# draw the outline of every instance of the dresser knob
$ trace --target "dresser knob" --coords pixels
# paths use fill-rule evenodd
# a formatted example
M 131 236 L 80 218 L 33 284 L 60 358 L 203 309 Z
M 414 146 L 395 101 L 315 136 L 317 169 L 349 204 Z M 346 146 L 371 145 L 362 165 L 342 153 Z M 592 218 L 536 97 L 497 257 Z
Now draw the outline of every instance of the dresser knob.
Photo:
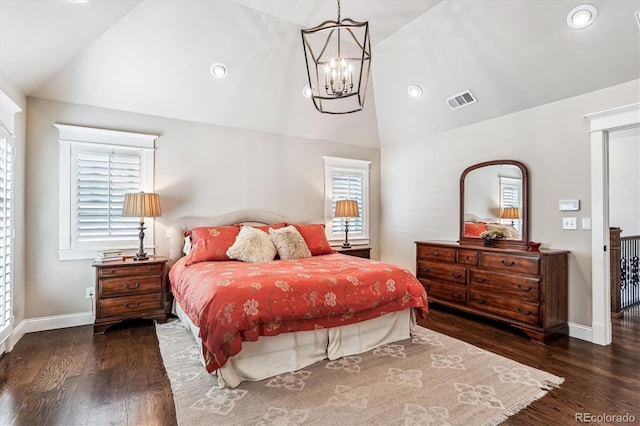
M 125 283 L 124 286 L 125 288 L 130 289 L 136 289 L 140 287 L 140 283 L 138 282 L 137 282 L 133 285 L 135 286 L 130 286 L 129 283 Z
M 478 282 L 479 283 L 483 283 L 487 280 L 484 278 L 474 277 L 474 281 Z
M 515 265 L 515 261 L 506 262 L 505 260 L 501 260 L 501 263 L 506 266 L 513 266 Z
M 462 274 L 457 274 L 453 272 L 450 272 L 450 275 L 454 278 L 458 279 L 462 277 Z
M 474 298 L 474 302 L 481 304 L 485 304 L 486 302 L 486 300 L 484 299 Z
M 435 257 L 439 257 L 440 255 L 440 253 L 438 252 L 431 252 L 431 255 Z
M 116 272 L 115 268 L 114 270 L 113 268 L 110 272 L 110 274 L 115 274 Z
M 123 305 L 127 308 L 133 309 L 138 307 L 140 304 L 141 303 L 137 302 L 133 304 L 127 303 L 126 303 Z
M 453 292 L 450 292 L 451 296 L 457 299 L 461 298 L 463 296 L 459 293 Z
M 518 284 L 517 287 L 521 290 L 525 291 L 529 291 L 533 289 L 532 288 L 531 286 L 525 287 L 527 288 L 524 287 L 520 284 Z
M 529 315 L 533 312 L 530 310 L 529 310 L 526 312 L 525 312 L 519 307 L 517 307 L 517 311 L 521 314 L 525 315 Z
M 420 267 L 419 270 L 420 272 L 425 273 L 429 272 L 429 268 L 427 267 Z

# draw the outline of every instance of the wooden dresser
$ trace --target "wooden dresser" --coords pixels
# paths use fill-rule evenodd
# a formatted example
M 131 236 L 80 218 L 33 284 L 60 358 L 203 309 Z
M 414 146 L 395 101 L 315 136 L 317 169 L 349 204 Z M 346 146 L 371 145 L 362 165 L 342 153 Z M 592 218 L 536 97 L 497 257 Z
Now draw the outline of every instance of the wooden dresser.
M 416 275 L 426 290 L 429 300 L 462 311 L 505 322 L 523 331 L 534 341 L 546 343 L 557 337 L 567 334 L 568 288 L 567 251 L 561 250 L 530 251 L 504 248 L 495 248 L 478 245 L 464 245 L 453 242 L 417 242 Z
M 161 257 L 150 257 L 149 260 L 137 261 L 128 258 L 124 261 L 118 261 L 92 264 L 96 269 L 96 317 L 94 327 L 94 333 L 104 333 L 108 327 L 124 320 L 142 318 L 158 320 L 160 322 L 166 322 L 165 300 L 166 296 L 165 288 L 166 264 L 168 259 Z

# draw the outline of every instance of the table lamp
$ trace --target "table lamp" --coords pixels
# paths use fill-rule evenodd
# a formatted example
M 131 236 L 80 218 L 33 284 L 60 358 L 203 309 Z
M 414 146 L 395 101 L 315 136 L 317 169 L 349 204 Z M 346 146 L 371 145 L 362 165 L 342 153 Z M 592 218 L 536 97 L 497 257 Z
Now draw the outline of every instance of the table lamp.
M 148 256 L 144 251 L 144 228 L 144 217 L 158 217 L 162 215 L 159 195 L 154 193 L 147 193 L 141 192 L 139 193 L 125 193 L 124 202 L 122 212 L 122 217 L 139 217 L 140 224 L 138 228 L 139 232 L 139 249 L 134 258 L 135 261 L 147 260 Z
M 344 218 L 345 224 L 345 240 L 343 244 L 342 243 L 342 248 L 350 248 L 351 246 L 348 240 L 349 222 L 349 218 L 360 217 L 357 200 L 338 200 L 336 203 L 334 217 L 339 218 Z

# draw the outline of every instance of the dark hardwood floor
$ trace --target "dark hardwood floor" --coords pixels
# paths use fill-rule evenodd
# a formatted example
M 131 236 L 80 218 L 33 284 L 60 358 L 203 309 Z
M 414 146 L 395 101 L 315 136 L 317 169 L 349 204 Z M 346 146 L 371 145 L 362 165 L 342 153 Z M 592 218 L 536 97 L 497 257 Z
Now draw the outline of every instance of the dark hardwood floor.
M 12 352 L 0 358 L 0 425 L 172 425 L 177 424 L 169 381 L 163 366 L 153 325 L 148 322 L 138 322 L 112 328 L 104 335 L 92 335 L 92 326 L 86 326 L 28 334 L 16 346 Z M 530 342 L 524 335 L 505 326 L 435 308 L 422 325 L 526 364 L 563 377 L 565 381 L 561 386 L 509 419 L 505 425 L 576 425 L 576 413 L 617 415 L 632 414 L 640 424 L 640 308 L 636 307 L 622 318 L 614 319 L 614 343 L 606 348 L 568 337 L 545 346 Z

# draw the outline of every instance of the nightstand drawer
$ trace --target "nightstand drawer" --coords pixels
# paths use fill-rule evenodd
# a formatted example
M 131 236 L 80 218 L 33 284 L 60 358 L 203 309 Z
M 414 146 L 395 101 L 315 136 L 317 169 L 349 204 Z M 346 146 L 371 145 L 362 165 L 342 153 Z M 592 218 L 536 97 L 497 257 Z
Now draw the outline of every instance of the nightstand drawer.
M 128 276 L 130 277 L 114 278 L 110 278 L 102 279 L 100 288 L 101 290 L 99 297 L 106 297 L 139 293 L 146 293 L 160 290 L 162 285 L 160 277 L 146 276 Z
M 160 311 L 164 309 L 161 293 L 147 294 L 117 297 L 99 300 L 99 307 L 104 317 L 109 317 L 132 316 L 137 317 L 139 313 L 150 311 Z
M 141 275 L 148 275 L 161 274 L 165 265 L 157 263 L 154 264 L 128 266 L 124 267 L 119 265 L 115 265 L 112 267 L 100 265 L 99 274 L 102 277 L 114 277 L 118 276 Z
M 338 253 L 351 256 L 363 258 L 370 259 L 370 255 L 371 247 L 354 247 L 352 248 L 341 248 L 335 249 Z

